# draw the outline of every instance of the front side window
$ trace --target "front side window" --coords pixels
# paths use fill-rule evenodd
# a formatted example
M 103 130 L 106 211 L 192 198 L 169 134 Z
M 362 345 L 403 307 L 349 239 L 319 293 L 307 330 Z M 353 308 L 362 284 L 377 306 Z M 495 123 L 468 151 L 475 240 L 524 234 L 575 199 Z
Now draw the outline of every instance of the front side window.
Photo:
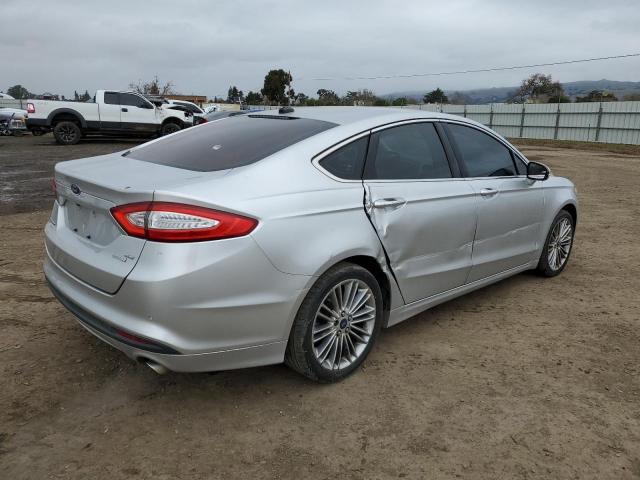
M 397 180 L 402 179 L 431 179 L 450 178 L 452 174 L 445 152 L 435 127 L 432 123 L 415 123 L 386 129 L 376 133 L 372 136 L 370 152 L 365 170 L 365 179 Z
M 527 168 L 525 162 L 515 154 L 516 153 L 511 152 L 512 157 L 514 162 L 516 166 L 516 170 L 518 175 L 526 175 L 526 172 Z
M 368 141 L 368 137 L 363 137 L 348 144 L 336 150 L 322 159 L 319 163 L 321 166 L 333 175 L 339 178 L 349 180 L 360 180 L 362 176 Z
M 177 101 L 173 104 L 179 105 L 186 108 L 189 111 L 196 114 L 201 114 L 202 112 L 199 107 L 190 103 Z
M 476 177 L 515 176 L 517 172 L 509 149 L 501 143 L 484 132 L 474 128 L 456 124 L 449 124 L 447 127 L 452 136 L 459 155 L 466 169 L 467 177 Z
M 149 103 L 143 98 L 133 94 L 121 93 L 120 98 L 121 105 L 132 106 L 140 108 L 149 108 Z

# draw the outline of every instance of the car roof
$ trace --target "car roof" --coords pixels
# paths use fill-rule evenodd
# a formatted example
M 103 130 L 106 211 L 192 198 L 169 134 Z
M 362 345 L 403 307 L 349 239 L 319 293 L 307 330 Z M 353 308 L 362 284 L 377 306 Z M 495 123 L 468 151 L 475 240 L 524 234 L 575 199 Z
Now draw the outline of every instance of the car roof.
M 372 127 L 377 125 L 406 120 L 426 118 L 435 119 L 446 119 L 463 121 L 474 124 L 478 123 L 463 117 L 411 108 L 372 107 L 328 106 L 326 107 L 295 107 L 287 113 L 280 114 L 277 109 L 262 111 L 260 115 L 286 116 L 311 119 L 329 122 L 339 125 L 370 123 Z

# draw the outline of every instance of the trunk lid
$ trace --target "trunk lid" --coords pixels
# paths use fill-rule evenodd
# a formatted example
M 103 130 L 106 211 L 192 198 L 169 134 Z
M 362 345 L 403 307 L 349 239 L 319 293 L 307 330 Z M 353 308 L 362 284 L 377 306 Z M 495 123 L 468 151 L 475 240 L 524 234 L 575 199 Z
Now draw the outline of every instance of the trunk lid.
M 204 177 L 202 173 L 179 169 L 126 158 L 120 153 L 56 164 L 55 179 L 57 198 L 51 218 L 45 230 L 47 250 L 54 261 L 70 274 L 87 284 L 109 294 L 115 293 L 135 266 L 147 240 L 127 236 L 110 214 L 110 209 L 116 205 L 153 200 L 154 188 L 170 189 L 174 185 L 181 185 Z M 218 177 L 226 172 L 216 172 Z

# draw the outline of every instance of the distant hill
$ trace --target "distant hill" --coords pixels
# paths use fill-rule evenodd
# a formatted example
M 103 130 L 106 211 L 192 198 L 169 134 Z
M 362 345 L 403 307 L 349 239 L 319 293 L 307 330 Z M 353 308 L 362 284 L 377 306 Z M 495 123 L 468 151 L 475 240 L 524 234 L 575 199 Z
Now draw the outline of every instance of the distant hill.
M 618 81 L 602 79 L 594 81 L 581 81 L 567 82 L 562 84 L 566 94 L 574 100 L 576 96 L 583 96 L 593 90 L 604 90 L 608 92 L 612 92 L 621 101 L 625 95 L 634 94 L 640 94 L 640 82 L 622 81 Z M 466 96 L 470 99 L 470 104 L 483 104 L 505 102 L 513 91 L 517 89 L 517 85 L 512 87 L 497 87 L 481 89 L 463 90 L 445 90 L 445 93 L 450 97 L 454 92 L 458 92 Z M 384 98 L 389 98 L 406 97 L 421 101 L 426 91 L 401 91 L 383 95 Z

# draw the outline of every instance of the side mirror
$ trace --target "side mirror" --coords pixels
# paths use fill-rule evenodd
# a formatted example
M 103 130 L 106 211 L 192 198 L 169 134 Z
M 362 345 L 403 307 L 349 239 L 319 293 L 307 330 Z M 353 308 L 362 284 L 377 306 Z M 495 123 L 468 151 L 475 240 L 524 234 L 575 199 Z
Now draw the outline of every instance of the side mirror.
M 550 171 L 548 167 L 540 163 L 531 161 L 527 166 L 527 178 L 533 180 L 539 181 L 543 181 L 547 180 L 550 174 Z

